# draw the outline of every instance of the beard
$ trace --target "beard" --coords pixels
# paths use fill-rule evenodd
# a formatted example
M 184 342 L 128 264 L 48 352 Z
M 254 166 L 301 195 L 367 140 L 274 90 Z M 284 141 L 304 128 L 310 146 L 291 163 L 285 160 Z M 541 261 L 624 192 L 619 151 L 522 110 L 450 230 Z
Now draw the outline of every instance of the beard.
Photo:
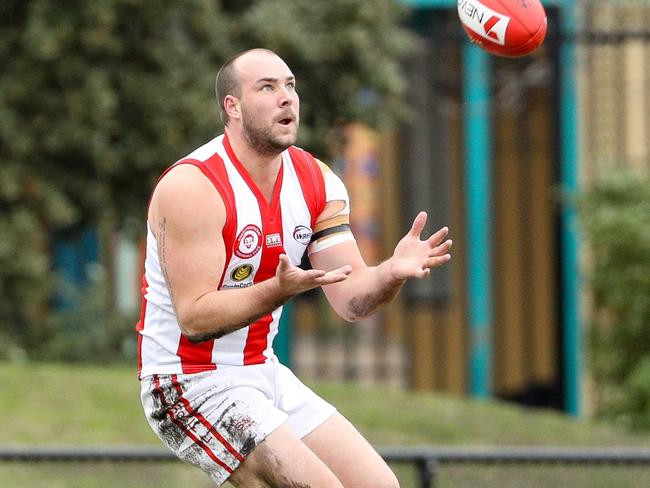
M 262 155 L 267 156 L 275 155 L 280 153 L 295 143 L 296 135 L 292 134 L 277 135 L 273 133 L 273 129 L 275 122 L 265 126 L 258 123 L 246 110 L 242 110 L 243 135 L 251 147 L 257 152 Z M 296 115 L 294 122 L 297 128 L 299 123 Z

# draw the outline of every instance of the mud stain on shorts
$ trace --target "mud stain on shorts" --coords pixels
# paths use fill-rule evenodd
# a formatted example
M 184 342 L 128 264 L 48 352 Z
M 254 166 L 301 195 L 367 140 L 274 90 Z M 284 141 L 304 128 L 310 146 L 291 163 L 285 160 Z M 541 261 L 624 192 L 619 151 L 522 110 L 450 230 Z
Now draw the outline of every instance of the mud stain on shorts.
M 170 420 L 164 420 L 158 423 L 158 435 L 167 445 L 174 449 L 178 449 L 181 445 L 187 436 L 185 430 Z
M 256 427 L 256 422 L 251 416 L 245 413 L 245 406 L 239 401 L 234 401 L 222 412 L 217 421 L 216 426 L 223 429 L 244 458 L 256 447 L 256 445 L 262 440 L 259 435 L 260 434 Z

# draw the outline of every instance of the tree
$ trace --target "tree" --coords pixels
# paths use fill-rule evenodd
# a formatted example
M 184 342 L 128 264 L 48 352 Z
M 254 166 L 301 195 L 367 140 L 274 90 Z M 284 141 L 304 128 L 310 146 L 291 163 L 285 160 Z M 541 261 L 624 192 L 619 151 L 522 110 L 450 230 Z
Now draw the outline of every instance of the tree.
M 635 429 L 650 429 L 650 304 L 650 177 L 623 173 L 612 177 L 585 192 L 581 198 L 581 215 L 586 238 L 592 250 L 592 262 L 590 277 L 593 294 L 594 311 L 590 328 L 592 371 L 597 382 L 599 414 Z
M 326 157 L 329 129 L 353 119 L 379 124 L 397 115 L 402 84 L 398 61 L 409 46 L 409 36 L 400 25 L 400 10 L 392 0 L 332 0 L 324 3 L 305 0 L 268 0 L 252 1 L 160 0 L 153 2 L 122 0 L 51 2 L 45 0 L 11 1 L 0 4 L 0 58 L 3 68 L 0 91 L 0 221 L 4 233 L 0 248 L 0 333 L 27 349 L 43 338 L 41 327 L 48 308 L 35 306 L 46 302 L 52 287 L 50 249 L 51 237 L 96 225 L 102 220 L 118 227 L 130 215 L 142 220 L 151 187 L 162 170 L 193 148 L 214 136 L 219 128 L 218 109 L 214 96 L 214 76 L 219 65 L 234 52 L 253 47 L 269 47 L 284 57 L 297 75 L 302 102 L 302 145 Z

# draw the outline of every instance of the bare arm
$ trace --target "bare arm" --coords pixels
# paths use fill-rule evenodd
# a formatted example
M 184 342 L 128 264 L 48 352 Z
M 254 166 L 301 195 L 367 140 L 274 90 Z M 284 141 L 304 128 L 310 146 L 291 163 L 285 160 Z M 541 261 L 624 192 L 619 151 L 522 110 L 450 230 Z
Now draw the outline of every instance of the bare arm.
M 352 272 L 346 281 L 322 287 L 329 302 L 341 317 L 349 321 L 355 321 L 370 315 L 381 305 L 391 300 L 397 293 L 406 280 L 412 278 L 424 278 L 428 276 L 431 268 L 445 264 L 451 259 L 450 251 L 452 240 L 444 240 L 449 230 L 444 227 L 425 240 L 419 239 L 426 222 L 426 213 L 421 211 L 414 221 L 411 229 L 399 242 L 390 258 L 377 266 L 368 267 L 363 260 L 355 242 L 348 241 L 312 254 L 310 258 L 313 265 L 320 269 L 333 269 L 345 263 L 352 265 Z
M 344 280 L 350 272 L 350 266 L 338 267 L 329 272 L 316 269 L 305 271 L 291 265 L 286 256 L 281 256 L 274 278 L 245 288 L 226 290 L 217 289 L 226 261 L 225 247 L 222 236 L 226 215 L 220 195 L 199 169 L 191 165 L 181 165 L 168 173 L 159 183 L 153 195 L 149 213 L 148 222 L 157 240 L 160 262 L 181 331 L 190 341 L 197 342 L 220 336 L 244 327 L 277 308 L 294 295 L 315 287 Z

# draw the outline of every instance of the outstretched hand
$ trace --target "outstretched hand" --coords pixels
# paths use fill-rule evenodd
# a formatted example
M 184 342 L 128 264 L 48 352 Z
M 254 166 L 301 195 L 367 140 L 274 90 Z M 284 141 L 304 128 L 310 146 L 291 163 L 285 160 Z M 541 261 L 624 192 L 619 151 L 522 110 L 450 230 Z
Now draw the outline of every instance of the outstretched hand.
M 276 277 L 283 293 L 292 296 L 320 286 L 327 285 L 344 281 L 348 277 L 352 270 L 351 265 L 345 265 L 328 272 L 316 269 L 304 270 L 292 264 L 284 253 L 279 256 L 279 262 L 276 271 Z
M 422 211 L 417 215 L 409 232 L 398 242 L 391 259 L 391 272 L 394 279 L 405 280 L 411 278 L 423 278 L 429 276 L 431 268 L 440 266 L 450 261 L 451 257 L 450 250 L 452 243 L 451 239 L 444 240 L 448 233 L 448 227 L 443 227 L 425 240 L 421 240 L 420 236 L 426 224 L 427 214 Z

